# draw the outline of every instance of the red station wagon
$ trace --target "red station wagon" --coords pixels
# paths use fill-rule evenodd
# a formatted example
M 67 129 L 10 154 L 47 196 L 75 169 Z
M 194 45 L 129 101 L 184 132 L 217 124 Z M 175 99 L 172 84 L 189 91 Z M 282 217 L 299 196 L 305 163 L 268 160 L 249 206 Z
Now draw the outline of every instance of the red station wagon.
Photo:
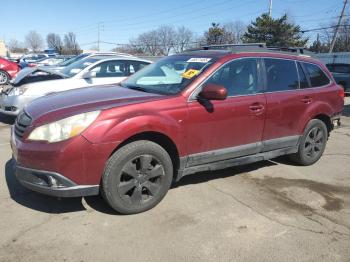
M 299 165 L 310 165 L 318 161 L 324 151 L 328 137 L 332 129 L 340 125 L 340 116 L 344 103 L 344 90 L 338 86 L 325 66 L 318 61 L 306 56 L 270 51 L 266 48 L 232 47 L 230 50 L 199 50 L 166 57 L 136 73 L 118 86 L 103 86 L 83 88 L 50 95 L 33 101 L 20 113 L 12 130 L 11 143 L 16 164 L 16 176 L 25 187 L 41 193 L 61 197 L 72 197 L 102 194 L 111 207 L 120 213 L 131 214 L 148 210 L 158 204 L 165 195 L 173 181 L 177 181 L 184 176 L 202 171 L 216 170 L 273 158 L 287 154 Z

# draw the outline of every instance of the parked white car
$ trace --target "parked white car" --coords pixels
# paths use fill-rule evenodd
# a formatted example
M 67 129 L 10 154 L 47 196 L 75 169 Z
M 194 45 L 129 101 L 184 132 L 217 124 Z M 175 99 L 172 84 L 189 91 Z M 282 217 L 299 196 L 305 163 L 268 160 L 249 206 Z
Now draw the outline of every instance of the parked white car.
M 71 89 L 80 88 L 90 86 L 112 84 L 118 84 L 130 75 L 151 63 L 151 61 L 146 60 L 131 56 L 91 56 L 75 62 L 60 71 L 55 71 L 43 68 L 26 68 L 21 71 L 12 82 L 12 87 L 2 91 L 0 98 L 0 112 L 9 115 L 16 115 L 32 100 L 50 93 L 54 93 Z

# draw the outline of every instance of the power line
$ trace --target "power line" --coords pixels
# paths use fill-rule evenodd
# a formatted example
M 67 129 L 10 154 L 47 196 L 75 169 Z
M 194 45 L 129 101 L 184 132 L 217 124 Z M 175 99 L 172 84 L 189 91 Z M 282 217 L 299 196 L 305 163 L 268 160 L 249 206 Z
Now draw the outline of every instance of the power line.
M 335 28 L 338 27 L 336 24 L 335 26 L 331 26 L 325 27 L 316 28 L 304 30 L 300 30 L 301 33 L 311 32 L 314 31 L 318 31 L 322 30 Z M 341 27 L 345 27 L 345 28 L 349 27 L 350 29 L 350 25 L 339 25 L 340 28 Z

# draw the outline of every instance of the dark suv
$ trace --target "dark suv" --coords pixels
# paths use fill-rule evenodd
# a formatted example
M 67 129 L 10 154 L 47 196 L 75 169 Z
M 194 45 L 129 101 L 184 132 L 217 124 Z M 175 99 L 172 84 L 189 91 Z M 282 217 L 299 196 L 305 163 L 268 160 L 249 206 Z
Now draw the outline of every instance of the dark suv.
M 328 69 L 333 75 L 334 78 L 337 83 L 343 86 L 345 93 L 350 94 L 350 64 L 335 63 L 333 64 L 328 64 L 326 65 Z
M 62 197 L 70 197 L 102 194 L 111 207 L 123 214 L 138 213 L 152 208 L 164 197 L 173 181 L 177 181 L 183 176 L 203 171 L 214 170 L 273 158 L 287 154 L 299 165 L 310 165 L 318 161 L 324 151 L 328 137 L 333 128 L 340 125 L 340 116 L 344 102 L 344 91 L 335 82 L 326 67 L 319 62 L 306 56 L 272 52 L 264 49 L 236 51 L 232 50 L 199 50 L 166 57 L 136 73 L 118 86 L 104 86 L 83 88 L 49 95 L 35 100 L 19 115 L 13 128 L 11 142 L 14 158 L 17 162 L 16 171 L 17 178 L 24 186 L 41 193 Z

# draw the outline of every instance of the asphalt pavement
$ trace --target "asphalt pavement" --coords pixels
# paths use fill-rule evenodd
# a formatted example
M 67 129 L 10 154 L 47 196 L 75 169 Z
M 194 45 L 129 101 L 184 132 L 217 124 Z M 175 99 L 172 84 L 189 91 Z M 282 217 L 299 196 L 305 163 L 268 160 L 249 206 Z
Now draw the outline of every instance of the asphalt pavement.
M 152 210 L 141 214 L 126 216 L 117 214 L 98 196 L 94 197 L 63 199 L 53 198 L 28 191 L 20 185 L 14 176 L 9 141 L 11 118 L 0 117 L 0 226 L 0 261 L 129 261 L 310 261 L 350 261 L 350 98 L 347 97 L 343 120 L 343 126 L 332 133 L 323 156 L 319 162 L 312 166 L 306 167 L 295 166 L 284 158 L 219 171 L 196 174 L 186 177 L 173 187 L 162 202 Z

